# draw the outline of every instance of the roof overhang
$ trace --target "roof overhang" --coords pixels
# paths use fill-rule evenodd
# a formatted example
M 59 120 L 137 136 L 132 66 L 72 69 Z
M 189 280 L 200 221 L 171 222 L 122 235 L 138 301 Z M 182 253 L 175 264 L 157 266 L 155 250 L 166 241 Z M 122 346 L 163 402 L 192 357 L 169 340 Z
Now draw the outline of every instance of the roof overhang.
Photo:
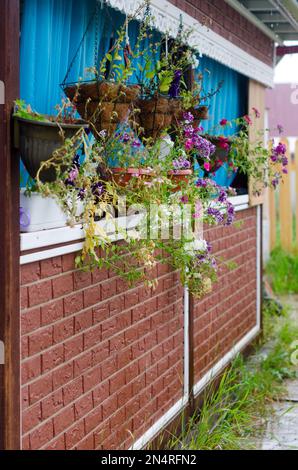
M 226 39 L 191 16 L 183 11 L 167 0 L 151 0 L 151 9 L 155 28 L 161 32 L 168 32 L 172 37 L 176 37 L 180 27 L 181 21 L 181 13 L 183 16 L 183 23 L 185 27 L 191 29 L 192 33 L 188 40 L 189 45 L 200 53 L 218 61 L 236 71 L 269 87 L 273 86 L 274 80 L 274 67 L 267 64 L 250 54 L 232 42 Z M 129 15 L 134 15 L 141 5 L 144 5 L 144 0 L 107 0 L 108 4 L 112 7 L 121 11 Z M 139 19 L 143 19 L 143 10 L 139 14 Z
M 280 45 L 282 45 L 284 41 L 298 41 L 298 0 L 224 0 L 254 24 L 269 37 Z

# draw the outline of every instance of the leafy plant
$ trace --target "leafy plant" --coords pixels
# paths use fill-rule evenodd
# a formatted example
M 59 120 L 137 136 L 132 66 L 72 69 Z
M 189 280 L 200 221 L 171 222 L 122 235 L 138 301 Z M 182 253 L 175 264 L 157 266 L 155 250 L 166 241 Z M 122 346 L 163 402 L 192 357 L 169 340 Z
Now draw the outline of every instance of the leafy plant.
M 44 116 L 32 110 L 31 106 L 26 104 L 24 100 L 15 100 L 14 116 L 17 117 L 34 121 L 39 121 L 44 122 L 49 120 Z
M 264 313 L 271 325 L 269 330 L 274 332 L 276 342 L 267 357 L 259 356 L 257 348 L 254 356 L 250 359 L 246 360 L 240 355 L 235 359 L 229 369 L 224 372 L 216 388 L 212 385 L 206 391 L 201 409 L 196 412 L 187 422 L 183 422 L 182 432 L 179 436 L 169 435 L 168 449 L 183 450 L 236 450 L 251 449 L 255 447 L 257 438 L 262 436 L 266 420 L 273 412 L 271 404 L 275 400 L 283 396 L 284 392 L 283 379 L 296 377 L 297 373 L 291 361 L 291 344 L 298 336 L 298 326 L 287 316 L 277 317 Z M 265 336 L 264 341 L 271 339 L 271 335 Z
M 267 264 L 266 269 L 266 273 L 268 274 L 271 283 L 274 290 L 277 294 L 294 294 L 298 293 L 298 257 L 296 253 L 288 253 L 279 246 L 272 251 L 271 256 Z

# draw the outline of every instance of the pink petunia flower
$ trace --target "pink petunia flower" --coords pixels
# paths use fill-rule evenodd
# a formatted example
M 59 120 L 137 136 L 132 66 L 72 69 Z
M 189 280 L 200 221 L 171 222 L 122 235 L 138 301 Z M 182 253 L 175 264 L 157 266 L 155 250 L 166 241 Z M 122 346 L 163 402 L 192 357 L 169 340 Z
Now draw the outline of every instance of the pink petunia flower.
M 243 118 L 246 122 L 248 125 L 252 125 L 252 121 L 250 117 L 248 116 L 250 115 L 245 115 Z
M 230 146 L 228 138 L 221 136 L 220 135 L 218 139 L 219 141 L 219 147 L 225 150 L 229 150 Z
M 181 197 L 181 202 L 184 204 L 188 203 L 189 201 L 188 195 L 187 197 L 186 195 Z
M 73 168 L 70 172 L 69 175 L 69 179 L 71 182 L 75 181 L 79 174 L 78 170 L 77 168 Z
M 186 139 L 185 144 L 185 149 L 187 150 L 191 150 L 193 147 L 193 143 L 192 139 Z
M 261 116 L 261 115 L 258 109 L 254 107 L 252 109 L 254 112 L 256 118 L 260 118 Z
M 222 120 L 221 118 L 220 125 L 222 126 L 226 126 L 226 125 L 228 121 L 227 119 L 223 118 Z

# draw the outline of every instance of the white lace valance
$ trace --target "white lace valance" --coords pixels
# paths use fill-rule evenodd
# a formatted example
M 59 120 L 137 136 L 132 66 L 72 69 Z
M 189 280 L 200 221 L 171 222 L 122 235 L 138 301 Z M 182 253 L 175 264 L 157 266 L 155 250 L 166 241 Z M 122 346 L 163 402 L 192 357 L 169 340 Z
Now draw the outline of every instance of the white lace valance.
M 237 71 L 248 77 L 260 82 L 270 87 L 273 85 L 274 68 L 266 64 L 248 53 L 213 31 L 202 25 L 192 17 L 176 7 L 167 0 L 151 0 L 151 10 L 155 20 L 155 28 L 162 32 L 168 32 L 175 37 L 179 28 L 181 12 L 183 15 L 183 23 L 186 27 L 190 27 L 194 30 L 188 43 L 202 54 L 212 58 Z M 107 0 L 112 7 L 121 11 L 127 14 L 134 14 L 140 6 L 145 3 L 141 0 Z

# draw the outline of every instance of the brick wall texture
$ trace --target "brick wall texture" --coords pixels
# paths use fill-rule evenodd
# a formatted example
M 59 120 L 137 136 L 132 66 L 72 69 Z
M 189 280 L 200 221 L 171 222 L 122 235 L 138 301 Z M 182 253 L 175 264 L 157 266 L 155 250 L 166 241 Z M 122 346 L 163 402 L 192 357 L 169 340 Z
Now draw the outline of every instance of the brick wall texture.
M 212 30 L 250 54 L 268 65 L 272 66 L 274 58 L 274 42 L 255 26 L 223 0 L 168 0 L 173 4 L 197 20 L 206 25 Z
M 235 269 L 231 270 L 226 267 L 220 269 L 217 283 L 213 288 L 212 293 L 200 300 L 195 302 L 194 313 L 194 359 L 195 383 L 244 336 L 256 325 L 256 288 L 257 284 L 256 269 L 256 209 L 250 209 L 237 213 L 237 219 L 241 225 L 240 229 L 233 227 L 216 227 L 206 230 L 205 235 L 212 246 L 214 252 L 218 257 L 235 264 Z
M 98 270 L 91 273 L 78 271 L 74 266 L 73 254 L 21 266 L 21 326 L 22 356 L 21 360 L 22 400 L 22 449 L 126 449 L 175 403 L 183 396 L 183 290 L 179 283 L 179 276 L 165 265 L 156 266 L 159 282 L 157 290 L 146 289 L 142 286 L 131 289 L 110 271 Z M 225 352 L 255 324 L 256 247 L 256 216 L 254 208 L 238 214 L 244 223 L 241 228 L 213 228 L 208 230 L 208 237 L 219 254 L 240 264 L 234 272 L 222 271 L 219 282 L 212 294 L 195 303 L 195 367 L 196 381 Z

